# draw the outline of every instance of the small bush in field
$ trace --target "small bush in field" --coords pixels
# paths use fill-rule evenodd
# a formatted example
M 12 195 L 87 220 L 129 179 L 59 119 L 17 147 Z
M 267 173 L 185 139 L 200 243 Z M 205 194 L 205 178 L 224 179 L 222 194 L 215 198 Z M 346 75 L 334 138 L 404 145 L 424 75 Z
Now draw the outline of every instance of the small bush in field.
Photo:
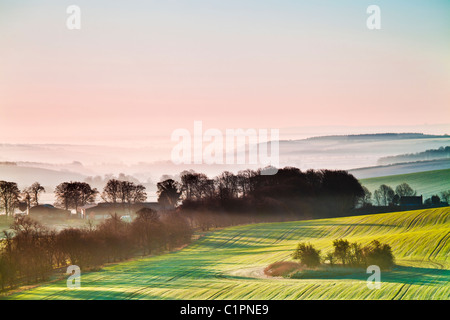
M 334 251 L 327 259 L 334 258 L 340 261 L 343 266 L 360 267 L 366 267 L 370 265 L 376 265 L 385 270 L 391 268 L 394 264 L 394 258 L 391 247 L 387 244 L 383 244 L 376 240 L 373 241 L 369 244 L 363 247 L 358 242 L 351 243 L 346 240 L 341 239 L 333 241 Z
M 368 245 L 363 248 L 363 252 L 366 264 L 367 265 L 375 265 L 379 266 L 381 270 L 391 269 L 394 265 L 394 258 L 391 247 L 387 244 L 383 244 L 376 240 L 374 240 Z
M 320 250 L 315 249 L 311 244 L 299 243 L 295 251 L 292 256 L 295 260 L 296 259 L 300 260 L 301 264 L 305 265 L 305 266 L 313 268 L 319 266 L 320 264 Z

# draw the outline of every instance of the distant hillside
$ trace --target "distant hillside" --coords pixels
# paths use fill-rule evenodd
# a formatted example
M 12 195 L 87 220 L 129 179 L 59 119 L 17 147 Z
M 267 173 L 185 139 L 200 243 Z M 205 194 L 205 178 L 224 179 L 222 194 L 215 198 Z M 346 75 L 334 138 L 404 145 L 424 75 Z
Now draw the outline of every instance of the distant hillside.
M 170 161 L 171 149 L 177 144 L 167 143 L 157 143 L 149 140 L 149 145 L 108 146 L 96 145 L 14 144 L 0 144 L 0 162 L 15 162 L 17 166 L 39 168 L 59 171 L 63 169 L 83 175 L 88 176 L 123 173 L 128 175 L 132 175 L 141 181 L 156 180 L 165 174 L 175 175 L 186 169 L 193 169 L 200 172 L 204 172 L 211 176 L 219 174 L 225 170 L 235 172 L 247 168 L 258 169 L 260 165 L 241 164 L 195 165 L 177 165 Z M 385 157 L 415 153 L 450 145 L 450 135 L 432 135 L 420 133 L 383 133 L 377 134 L 342 135 L 324 136 L 305 139 L 281 140 L 279 144 L 279 167 L 294 166 L 302 170 L 315 169 L 335 169 L 348 170 L 354 168 L 362 168 L 376 166 L 379 159 Z
M 339 136 L 327 136 L 317 137 L 300 140 L 288 140 L 280 141 L 279 149 L 280 151 L 280 166 L 294 166 L 303 170 L 312 169 L 334 169 L 351 170 L 354 168 L 364 168 L 377 166 L 377 162 L 380 158 L 399 155 L 400 154 L 409 154 L 421 152 L 425 150 L 436 149 L 446 145 L 450 145 L 450 136 L 446 135 L 429 135 L 418 133 L 405 133 L 401 134 L 389 133 L 381 134 L 370 134 Z M 421 171 L 430 170 L 443 169 L 443 167 L 421 169 Z M 406 172 L 390 172 L 384 175 L 398 174 Z M 382 174 L 375 173 L 374 177 Z M 370 176 L 359 177 L 365 178 Z
M 378 133 L 374 134 L 368 134 L 346 135 L 341 135 L 321 136 L 308 138 L 306 139 L 311 141 L 316 140 L 338 140 L 343 141 L 368 140 L 372 141 L 377 140 L 389 140 L 412 139 L 419 139 L 442 138 L 449 138 L 449 135 L 432 135 L 420 133 Z
M 60 183 L 64 181 L 68 181 L 72 180 L 77 181 L 84 181 L 86 176 L 73 172 L 65 170 L 53 170 L 41 168 L 30 167 L 26 167 L 15 165 L 0 165 L 0 180 L 4 180 L 11 181 L 18 183 L 19 187 L 28 186 L 36 181 L 40 182 L 43 186 L 55 186 Z
M 433 160 L 446 159 L 450 160 L 450 145 L 445 147 L 441 147 L 438 149 L 430 149 L 423 152 L 414 153 L 398 155 L 394 156 L 383 157 L 378 160 L 378 164 L 385 165 L 406 162 L 411 162 L 418 161 Z
M 432 195 L 439 194 L 443 191 L 450 190 L 450 169 L 446 169 L 444 170 L 439 170 L 407 174 L 395 175 L 365 179 L 361 179 L 360 181 L 362 185 L 367 187 L 372 193 L 382 184 L 388 185 L 395 189 L 396 186 L 402 183 L 408 183 L 415 191 L 416 189 L 418 195 L 423 195 L 424 199 L 431 197 Z
M 349 170 L 356 178 L 361 179 L 380 177 L 403 174 L 416 173 L 420 172 L 440 170 L 445 169 L 450 169 L 450 161 L 446 159 L 442 160 L 438 160 L 422 161 L 402 163 L 380 166 L 367 167 L 363 168 L 358 168 Z

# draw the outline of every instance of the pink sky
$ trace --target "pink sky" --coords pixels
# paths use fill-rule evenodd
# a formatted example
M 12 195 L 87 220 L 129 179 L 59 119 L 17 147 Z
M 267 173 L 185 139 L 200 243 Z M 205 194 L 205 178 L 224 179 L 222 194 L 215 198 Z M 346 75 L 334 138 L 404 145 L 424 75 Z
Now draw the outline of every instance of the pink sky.
M 40 14 L 28 7 L 15 7 L 0 13 L 0 36 L 2 43 L 0 55 L 0 143 L 17 142 L 89 142 L 93 140 L 114 140 L 121 137 L 153 136 L 170 139 L 171 132 L 178 128 L 192 128 L 194 120 L 201 120 L 207 128 L 266 128 L 346 126 L 350 127 L 418 126 L 450 123 L 450 69 L 448 33 L 438 28 L 448 27 L 447 16 L 429 8 L 427 19 L 437 22 L 412 28 L 386 18 L 383 30 L 372 31 L 366 30 L 364 7 L 354 8 L 342 17 L 333 17 L 325 9 L 326 22 L 308 17 L 297 19 L 287 12 L 272 16 L 263 11 L 251 14 L 243 9 L 240 20 L 230 11 L 188 13 L 158 6 L 158 14 L 139 12 L 138 8 L 126 10 L 116 5 L 106 15 L 101 8 L 81 3 L 83 18 L 81 31 L 66 30 L 64 7 L 41 8 Z

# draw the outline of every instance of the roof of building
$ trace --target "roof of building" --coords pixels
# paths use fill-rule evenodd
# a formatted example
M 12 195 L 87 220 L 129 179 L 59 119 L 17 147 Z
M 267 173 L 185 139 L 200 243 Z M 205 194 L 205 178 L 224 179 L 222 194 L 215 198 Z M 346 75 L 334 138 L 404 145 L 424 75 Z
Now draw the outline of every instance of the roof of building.
M 135 212 L 143 208 L 150 208 L 158 211 L 161 207 L 159 203 L 155 202 L 144 202 L 142 203 L 129 204 L 117 203 L 99 203 L 95 205 L 90 205 L 85 207 L 86 214 L 109 214 L 116 213 L 120 214 L 124 213 Z
M 31 208 L 30 209 L 30 215 L 33 214 L 66 214 L 70 213 L 70 211 L 57 208 L 56 208 L 53 206 L 48 204 L 44 204 L 42 205 L 38 205 Z
M 410 204 L 414 204 L 414 205 L 418 204 L 422 204 L 423 200 L 422 194 L 421 196 L 401 196 L 400 199 L 400 205 Z

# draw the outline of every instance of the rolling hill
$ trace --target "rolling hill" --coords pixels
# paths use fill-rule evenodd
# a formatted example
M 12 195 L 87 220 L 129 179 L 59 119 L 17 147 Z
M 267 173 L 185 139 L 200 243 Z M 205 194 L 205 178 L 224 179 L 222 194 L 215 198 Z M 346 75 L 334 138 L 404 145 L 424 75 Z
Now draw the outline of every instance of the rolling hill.
M 153 257 L 148 257 L 107 266 L 99 272 L 81 273 L 81 289 L 67 289 L 65 280 L 50 283 L 11 295 L 10 299 L 243 299 L 446 299 L 450 298 L 449 268 L 450 208 L 432 209 L 363 216 L 281 223 L 270 223 L 238 226 L 210 232 L 180 251 Z M 324 252 L 331 250 L 332 240 L 342 238 L 366 244 L 376 238 L 391 245 L 398 265 L 391 271 L 381 273 L 381 289 L 371 290 L 366 287 L 367 275 L 363 269 L 360 273 L 343 276 L 325 276 L 321 279 L 287 279 L 269 278 L 263 275 L 262 269 L 275 261 L 290 260 L 290 255 L 299 241 L 308 241 Z
M 404 182 L 408 183 L 413 189 L 417 191 L 417 195 L 423 195 L 424 200 L 436 194 L 438 195 L 442 192 L 450 189 L 450 169 L 445 169 L 441 170 L 436 170 L 430 171 L 388 176 L 364 179 L 360 180 L 361 184 L 365 186 L 373 193 L 382 183 L 390 186 L 394 189 L 398 185 Z
M 379 177 L 383 177 L 393 175 L 397 175 L 430 171 L 442 170 L 446 169 L 450 169 L 450 161 L 446 159 L 439 160 L 421 161 L 414 162 L 400 163 L 389 165 L 367 167 L 348 170 L 352 175 L 359 179 L 365 179 Z

